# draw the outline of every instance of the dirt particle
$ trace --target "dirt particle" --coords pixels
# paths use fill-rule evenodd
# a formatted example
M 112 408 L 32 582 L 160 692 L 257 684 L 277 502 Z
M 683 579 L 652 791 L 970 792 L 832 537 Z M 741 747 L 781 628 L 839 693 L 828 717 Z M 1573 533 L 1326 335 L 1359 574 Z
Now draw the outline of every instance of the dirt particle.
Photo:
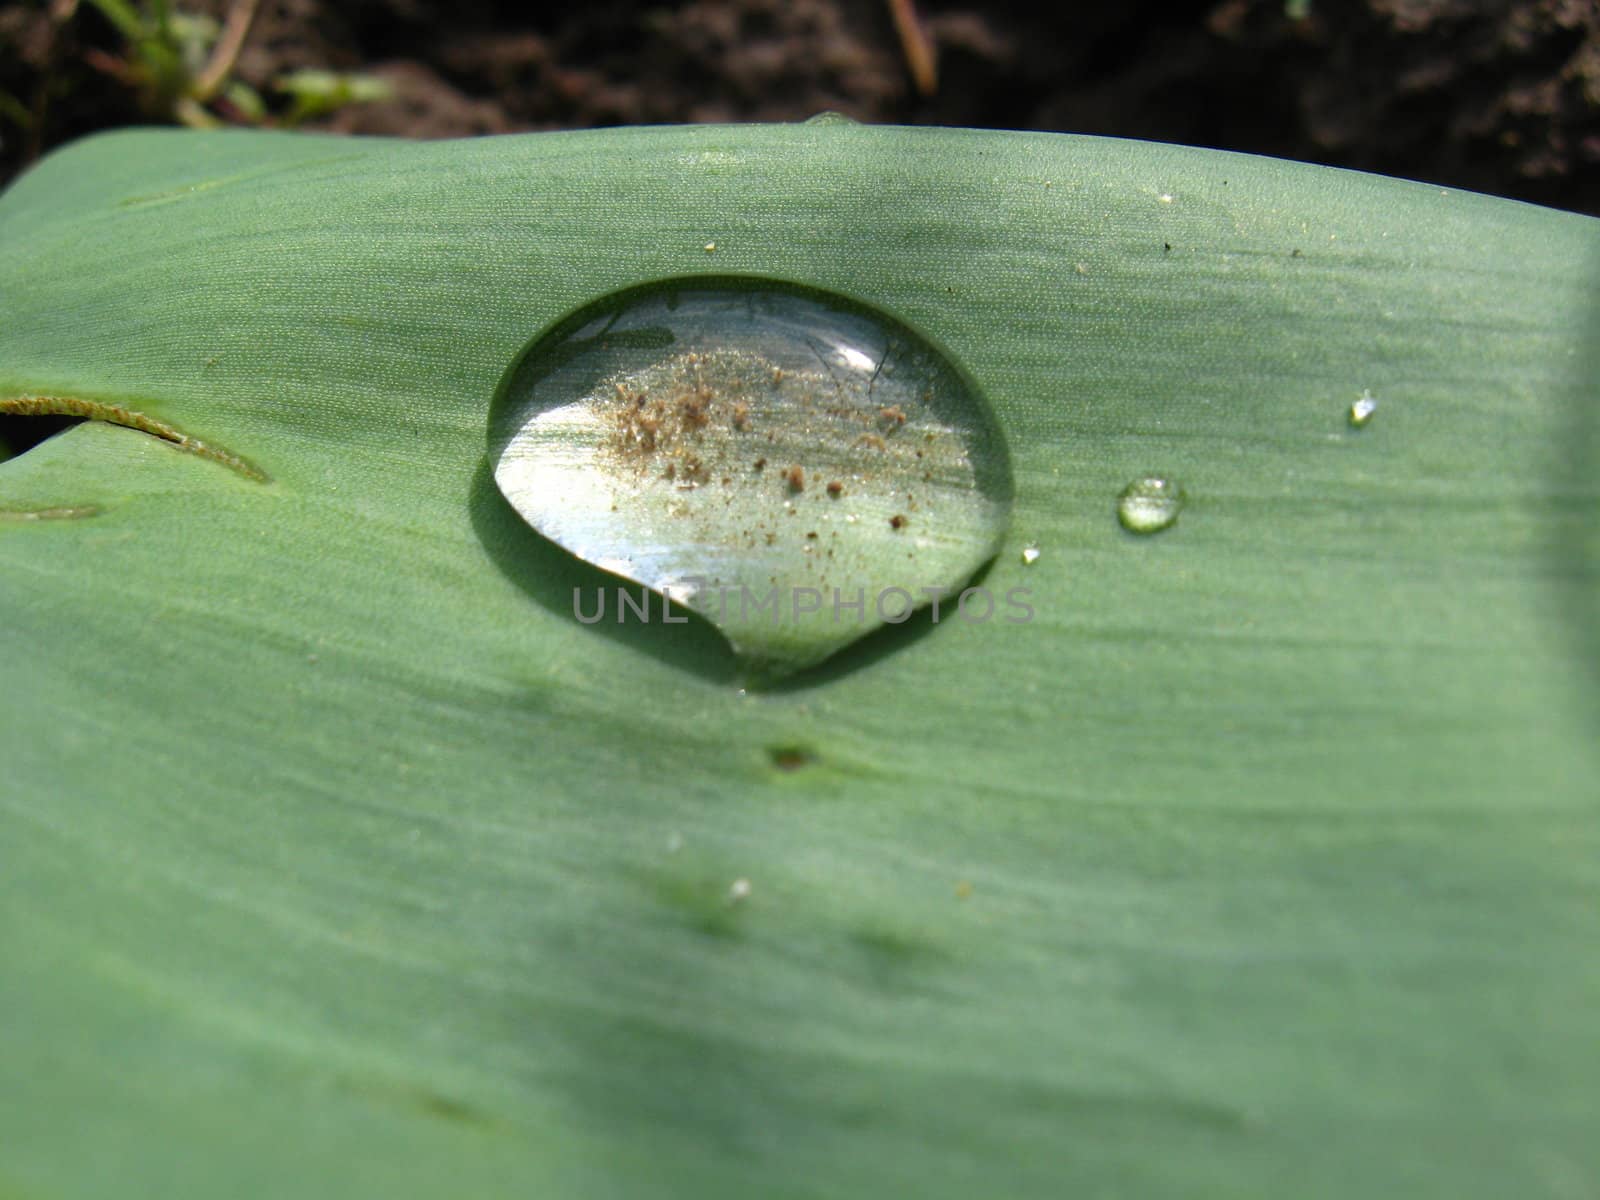
M 906 414 L 899 405 L 885 407 L 880 409 L 878 415 L 879 424 L 886 431 L 890 431 L 904 425 L 906 421 Z
M 798 466 L 790 466 L 784 473 L 783 477 L 790 491 L 797 493 L 803 491 L 805 486 L 804 473 L 802 468 Z
M 683 400 L 680 406 L 680 416 L 685 430 L 699 430 L 709 423 L 709 402 L 707 389 L 701 389 L 698 393 Z
M 756 460 L 753 465 L 753 469 L 758 472 L 764 470 L 767 464 L 767 460 L 764 456 Z
M 842 495 L 844 488 L 842 482 L 837 480 L 832 480 L 826 486 L 826 491 L 830 497 L 837 498 Z
M 889 523 L 892 529 L 898 530 L 902 529 L 909 523 L 907 517 L 902 514 L 896 514 L 889 518 Z
M 797 744 L 781 744 L 767 747 L 768 758 L 773 766 L 784 771 L 796 771 L 815 762 L 816 753 L 808 747 Z

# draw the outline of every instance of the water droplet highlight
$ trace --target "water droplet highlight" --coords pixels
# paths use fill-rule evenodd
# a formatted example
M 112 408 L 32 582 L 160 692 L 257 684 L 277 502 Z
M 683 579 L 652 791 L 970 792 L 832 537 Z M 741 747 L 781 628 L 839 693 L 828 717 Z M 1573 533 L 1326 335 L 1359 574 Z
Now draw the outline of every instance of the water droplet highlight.
M 1023 548 L 1021 552 L 1021 560 L 1024 566 L 1030 566 L 1036 563 L 1039 559 L 1041 555 L 1041 549 L 1035 544 L 1030 543 Z
M 1368 389 L 1363 389 L 1361 396 L 1351 405 L 1348 415 L 1349 424 L 1353 427 L 1359 428 L 1365 426 L 1371 418 L 1377 407 L 1377 400 L 1373 397 Z
M 1009 519 L 1013 487 L 1005 440 L 976 385 L 948 355 L 888 314 L 831 293 L 762 278 L 694 276 L 615 293 L 583 308 L 534 340 L 507 373 L 490 412 L 489 449 L 497 486 L 528 524 L 584 560 L 671 598 L 711 620 L 740 654 L 773 676 L 809 666 L 881 625 L 898 621 L 908 594 L 919 608 L 939 589 L 956 590 L 998 552 Z
M 1176 522 L 1182 508 L 1184 498 L 1182 490 L 1176 482 L 1161 476 L 1146 476 L 1131 482 L 1121 493 L 1118 504 L 1118 519 L 1125 529 L 1138 534 L 1151 534 L 1166 529 Z

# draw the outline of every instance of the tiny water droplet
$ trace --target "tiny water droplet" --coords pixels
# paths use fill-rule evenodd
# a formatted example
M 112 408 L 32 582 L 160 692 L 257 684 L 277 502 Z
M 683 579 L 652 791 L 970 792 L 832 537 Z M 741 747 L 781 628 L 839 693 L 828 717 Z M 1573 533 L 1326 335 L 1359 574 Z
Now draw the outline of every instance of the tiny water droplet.
M 1359 428 L 1367 424 L 1377 407 L 1377 400 L 1373 397 L 1368 389 L 1364 389 L 1360 397 L 1352 403 L 1348 415 L 1348 419 L 1351 426 Z
M 730 904 L 738 904 L 748 899 L 752 892 L 753 888 L 750 880 L 742 877 L 733 881 L 729 888 L 728 899 Z
M 809 125 L 855 125 L 859 124 L 858 120 L 836 111 L 828 110 L 817 113 L 806 119 L 803 123 Z
M 957 590 L 998 551 L 1009 518 L 1013 486 L 1004 438 L 976 385 L 948 355 L 890 315 L 838 295 L 787 283 L 746 277 L 693 276 L 615 293 L 586 306 L 534 340 L 506 374 L 490 415 L 489 447 L 496 483 L 511 504 L 532 527 L 590 563 L 667 595 L 716 624 L 739 653 L 773 676 L 809 666 L 900 615 L 906 594 L 925 606 L 931 589 Z
M 717 250 L 717 245 L 715 241 L 710 241 L 703 246 L 703 250 L 707 253 L 713 253 Z
M 1030 543 L 1024 547 L 1021 553 L 1021 559 L 1023 564 L 1027 566 L 1031 566 L 1039 560 L 1041 553 L 1040 548 L 1035 544 Z
M 1124 528 L 1134 533 L 1151 534 L 1166 529 L 1176 522 L 1183 505 L 1183 492 L 1177 483 L 1168 478 L 1160 476 L 1146 476 L 1129 483 L 1119 496 L 1118 517 Z

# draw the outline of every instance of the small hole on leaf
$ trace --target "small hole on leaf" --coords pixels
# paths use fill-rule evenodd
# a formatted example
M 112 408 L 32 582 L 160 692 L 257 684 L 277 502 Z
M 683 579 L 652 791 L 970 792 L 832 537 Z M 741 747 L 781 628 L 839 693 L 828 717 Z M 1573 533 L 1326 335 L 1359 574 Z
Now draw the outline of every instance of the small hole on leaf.
M 31 415 L 27 416 L 0 414 L 0 461 L 20 456 L 52 437 L 81 422 L 83 418 L 60 415 Z

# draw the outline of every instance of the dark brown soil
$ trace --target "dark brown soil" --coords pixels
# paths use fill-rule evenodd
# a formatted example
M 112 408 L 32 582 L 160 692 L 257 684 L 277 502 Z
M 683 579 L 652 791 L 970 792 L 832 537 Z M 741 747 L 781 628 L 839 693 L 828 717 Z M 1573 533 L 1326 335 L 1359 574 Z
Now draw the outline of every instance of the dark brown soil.
M 240 78 L 265 91 L 285 71 L 312 66 L 368 73 L 392 83 L 393 100 L 339 110 L 316 127 L 426 137 L 625 124 L 799 119 L 830 108 L 865 121 L 1076 131 L 1214 146 L 1372 170 L 1600 214 L 1600 0 L 1179 0 L 1172 4 L 1051 5 L 918 0 L 921 23 L 938 48 L 939 80 L 933 95 L 919 96 L 887 5 L 873 0 L 696 0 L 677 4 L 603 0 L 547 7 L 478 0 L 431 3 L 420 0 L 267 0 L 236 67 Z M 134 89 L 108 72 L 123 43 L 86 0 L 70 21 L 53 21 L 44 3 L 0 5 L 0 88 L 0 181 L 41 151 L 85 132 L 143 120 Z M 227 0 L 193 0 L 179 9 L 223 16 Z

